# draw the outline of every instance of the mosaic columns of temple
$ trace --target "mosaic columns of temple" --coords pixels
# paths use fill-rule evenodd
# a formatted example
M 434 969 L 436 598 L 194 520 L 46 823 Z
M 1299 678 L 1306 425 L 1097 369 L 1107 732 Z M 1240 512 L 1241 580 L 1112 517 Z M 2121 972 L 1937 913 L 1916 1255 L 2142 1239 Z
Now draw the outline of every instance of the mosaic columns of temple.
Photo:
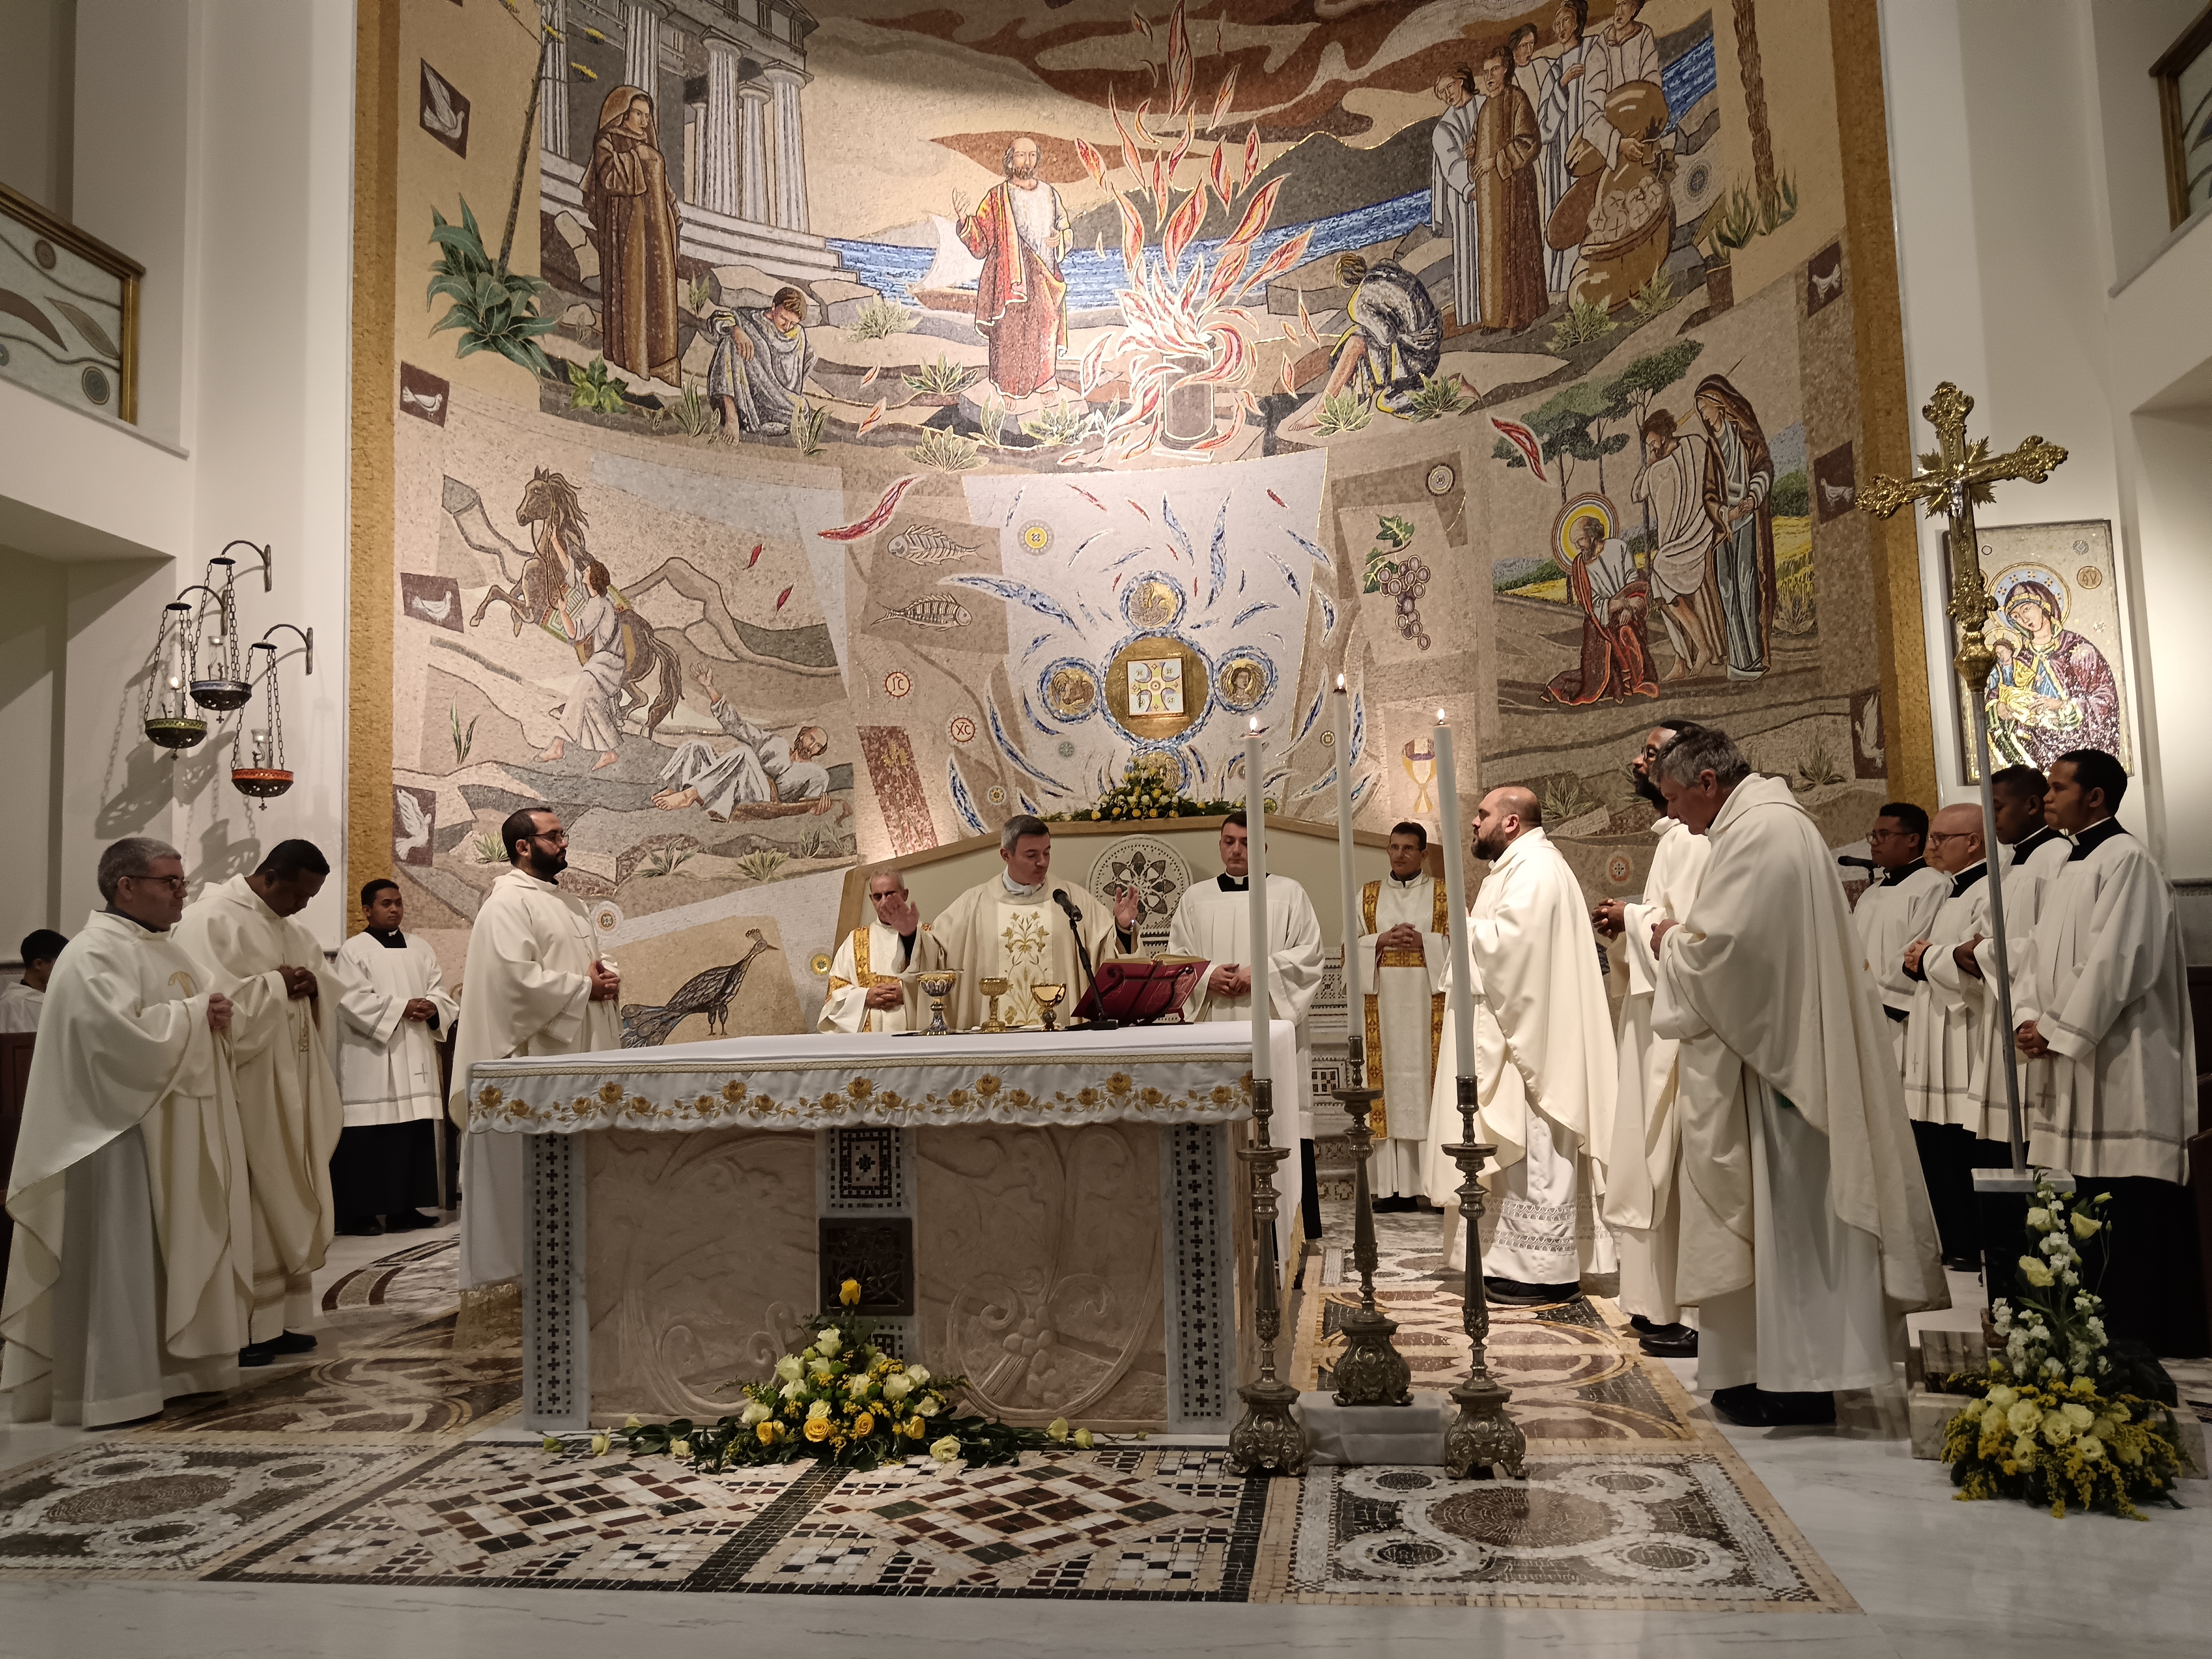
M 782 65 L 766 66 L 763 74 L 773 89 L 777 165 L 772 222 L 781 228 L 805 232 L 808 224 L 804 151 L 799 94 L 806 77 L 799 71 Z
M 658 110 L 659 35 L 661 15 L 659 8 L 640 0 L 632 0 L 628 9 L 625 73 L 625 81 L 655 99 Z
M 757 82 L 749 82 L 737 88 L 741 106 L 739 169 L 741 193 L 738 212 L 741 218 L 758 223 L 768 223 L 769 199 L 766 137 L 766 106 L 769 95 L 768 88 Z
M 541 51 L 539 128 L 542 149 L 557 156 L 566 157 L 569 143 L 569 97 L 567 64 L 563 43 L 567 35 L 566 0 L 541 0 L 541 18 L 545 32 Z
M 710 211 L 736 217 L 741 213 L 738 144 L 740 52 L 734 42 L 710 37 L 705 43 L 708 60 L 707 99 L 698 144 L 702 179 L 698 196 L 699 204 Z

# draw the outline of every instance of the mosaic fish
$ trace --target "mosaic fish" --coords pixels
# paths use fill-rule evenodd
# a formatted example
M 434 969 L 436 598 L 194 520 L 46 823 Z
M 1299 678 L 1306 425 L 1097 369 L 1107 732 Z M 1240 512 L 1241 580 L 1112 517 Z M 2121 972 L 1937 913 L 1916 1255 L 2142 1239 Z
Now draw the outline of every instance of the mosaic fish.
M 883 620 L 902 619 L 919 626 L 945 630 L 968 626 L 973 620 L 972 614 L 965 605 L 950 595 L 926 595 L 913 601 L 902 609 L 886 609 Z
M 890 539 L 885 547 L 889 553 L 925 568 L 969 555 L 975 550 L 973 545 L 958 544 L 934 526 L 916 524 L 907 526 Z

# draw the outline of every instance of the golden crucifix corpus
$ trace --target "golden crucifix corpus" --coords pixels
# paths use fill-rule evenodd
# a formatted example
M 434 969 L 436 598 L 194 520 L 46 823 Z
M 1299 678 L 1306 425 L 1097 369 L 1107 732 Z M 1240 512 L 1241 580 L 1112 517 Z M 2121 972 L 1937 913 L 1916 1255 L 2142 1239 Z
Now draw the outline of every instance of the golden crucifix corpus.
M 1884 520 L 1912 503 L 1950 519 L 1947 546 L 1952 593 L 1949 611 L 1960 640 L 1954 662 L 1972 720 L 1985 837 L 1994 839 L 1995 811 L 1988 738 L 1987 684 L 1996 659 L 1986 631 L 1987 617 L 1998 608 L 1981 574 L 1973 506 L 1994 501 L 1993 484 L 2013 479 L 2040 483 L 2068 458 L 2066 449 L 2033 434 L 2010 453 L 1991 456 L 1987 440 L 1967 441 L 1966 427 L 1974 401 L 1954 384 L 1945 380 L 1921 412 L 1938 434 L 1940 449 L 1918 456 L 1921 470 L 1903 480 L 1875 476 L 1857 490 L 1856 506 Z M 1999 1006 L 2006 1033 L 2014 1029 L 2001 883 L 1992 847 L 1988 884 Z M 2026 1170 L 2024 1130 L 2014 1044 L 2003 1042 L 2013 1174 L 2022 1177 Z

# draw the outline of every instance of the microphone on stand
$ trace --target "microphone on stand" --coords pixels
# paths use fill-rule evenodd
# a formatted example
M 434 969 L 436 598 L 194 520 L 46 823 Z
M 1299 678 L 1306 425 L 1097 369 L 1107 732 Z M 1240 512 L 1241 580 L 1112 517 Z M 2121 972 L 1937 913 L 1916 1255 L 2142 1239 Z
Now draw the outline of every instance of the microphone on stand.
M 1881 868 L 1875 861 L 1869 858 L 1838 854 L 1835 860 L 1838 865 L 1856 867 L 1871 872 Z
M 1082 931 L 1083 912 L 1068 896 L 1065 888 L 1054 888 L 1052 899 L 1066 915 L 1071 926 L 1079 963 L 1095 994 L 1096 981 L 1095 969 Z M 1103 1017 L 1102 1003 L 1100 1013 L 1087 1019 L 1085 1023 L 1089 1029 L 1100 1030 L 1117 1029 L 1120 1022 Z M 1079 1006 L 1082 1000 L 1079 996 L 1076 1000 Z

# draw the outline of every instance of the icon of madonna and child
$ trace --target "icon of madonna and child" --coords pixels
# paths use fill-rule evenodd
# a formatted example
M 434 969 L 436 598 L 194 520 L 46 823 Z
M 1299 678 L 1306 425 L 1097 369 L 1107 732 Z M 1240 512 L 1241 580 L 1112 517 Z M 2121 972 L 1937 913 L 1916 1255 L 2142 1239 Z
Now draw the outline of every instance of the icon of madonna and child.
M 1993 766 L 2027 764 L 2047 771 L 2051 763 L 2070 749 L 2094 748 L 2123 755 L 2119 687 L 2112 666 L 2095 642 L 2065 627 L 2065 584 L 2045 570 L 2016 570 L 1996 585 L 2002 624 L 1990 629 L 1998 659 L 1988 682 L 1986 699 Z

